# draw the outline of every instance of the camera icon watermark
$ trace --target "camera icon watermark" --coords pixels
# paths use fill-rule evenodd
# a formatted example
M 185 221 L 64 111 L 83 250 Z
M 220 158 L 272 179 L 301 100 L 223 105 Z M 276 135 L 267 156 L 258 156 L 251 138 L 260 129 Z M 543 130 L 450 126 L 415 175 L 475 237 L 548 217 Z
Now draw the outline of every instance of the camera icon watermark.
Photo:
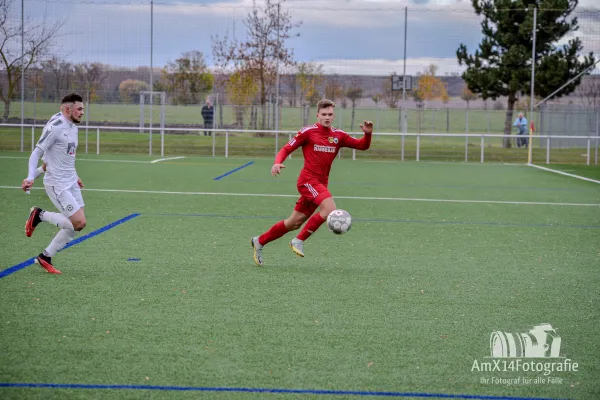
M 561 356 L 562 339 L 550 323 L 541 323 L 533 326 L 528 332 L 516 333 L 510 333 L 502 331 L 493 331 L 489 337 L 490 354 L 482 360 L 474 360 L 471 366 L 471 372 L 494 373 L 499 375 L 480 376 L 480 383 L 485 384 L 516 385 L 541 384 L 562 384 L 563 380 L 561 376 L 549 376 L 553 374 L 559 374 L 567 372 L 578 372 L 579 364 L 568 358 Z M 514 374 L 524 374 L 515 377 Z
M 490 350 L 492 358 L 560 358 L 561 338 L 551 324 L 545 323 L 533 327 L 528 333 L 510 333 L 499 331 L 492 332 L 490 339 Z

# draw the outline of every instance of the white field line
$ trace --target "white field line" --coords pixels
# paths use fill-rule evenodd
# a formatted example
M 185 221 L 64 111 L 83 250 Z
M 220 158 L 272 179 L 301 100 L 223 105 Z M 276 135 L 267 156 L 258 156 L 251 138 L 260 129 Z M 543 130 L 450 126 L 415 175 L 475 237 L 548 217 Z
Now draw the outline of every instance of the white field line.
M 521 205 L 532 205 L 539 206 L 541 205 L 554 206 L 588 207 L 600 207 L 600 204 L 572 203 L 550 202 L 535 202 L 513 201 L 483 200 L 453 199 L 408 198 L 384 197 L 370 197 L 348 196 L 335 196 L 336 199 L 364 200 L 383 201 L 427 202 L 442 203 L 467 203 L 490 204 Z M 159 191 L 147 190 L 107 189 L 96 189 L 86 188 L 82 191 L 89 192 L 133 193 L 142 194 L 190 195 L 215 196 L 261 197 L 272 197 L 297 198 L 299 195 L 283 194 L 240 193 L 204 192 Z M 0 189 L 21 189 L 21 187 L 13 186 L 0 186 Z M 34 190 L 43 190 L 43 188 L 31 188 Z
M 585 177 L 561 171 L 548 168 L 540 166 L 533 164 L 528 164 L 529 166 L 540 169 L 546 171 L 563 175 L 586 181 L 592 182 L 600 185 L 600 181 Z
M 142 163 L 146 164 L 151 162 L 150 161 L 130 160 L 122 160 L 114 159 L 116 160 L 106 159 L 95 159 L 77 158 L 77 161 L 83 161 L 106 162 L 127 163 Z M 0 156 L 0 159 L 24 159 L 28 160 L 30 158 L 29 157 L 7 156 Z
M 155 160 L 149 162 L 151 163 L 156 163 L 164 161 L 180 159 L 186 158 L 184 156 L 180 156 L 178 157 L 174 157 L 166 158 L 157 159 Z

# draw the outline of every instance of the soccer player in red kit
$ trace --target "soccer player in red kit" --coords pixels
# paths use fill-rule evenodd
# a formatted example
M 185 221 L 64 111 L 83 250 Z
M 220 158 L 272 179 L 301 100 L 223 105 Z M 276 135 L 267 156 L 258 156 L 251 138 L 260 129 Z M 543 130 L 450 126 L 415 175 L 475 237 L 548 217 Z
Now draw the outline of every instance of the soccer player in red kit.
M 266 244 L 281 237 L 290 231 L 296 230 L 301 227 L 304 222 L 308 221 L 298 235 L 289 243 L 292 250 L 300 257 L 304 257 L 303 243 L 323 224 L 329 214 L 336 209 L 335 201 L 328 189 L 328 177 L 333 162 L 341 147 L 347 147 L 360 150 L 369 150 L 374 124 L 370 121 L 366 121 L 360 126 L 364 133 L 363 137 L 359 139 L 354 138 L 343 131 L 332 127 L 335 103 L 330 100 L 321 100 L 317 106 L 317 123 L 306 127 L 299 131 L 292 140 L 285 145 L 278 153 L 271 170 L 272 176 L 277 176 L 285 167 L 283 163 L 292 152 L 301 147 L 304 155 L 304 165 L 298 177 L 297 188 L 300 196 L 291 215 L 286 219 L 278 222 L 262 235 L 251 238 L 251 244 L 254 250 L 254 262 L 261 267 L 263 263 L 262 249 Z M 319 212 L 314 213 L 319 206 Z

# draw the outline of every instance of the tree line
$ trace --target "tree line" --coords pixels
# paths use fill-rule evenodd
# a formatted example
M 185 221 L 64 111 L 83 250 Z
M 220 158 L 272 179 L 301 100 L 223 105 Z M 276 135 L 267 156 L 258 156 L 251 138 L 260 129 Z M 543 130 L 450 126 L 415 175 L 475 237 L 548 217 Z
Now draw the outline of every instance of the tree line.
M 316 104 L 323 97 L 334 100 L 343 107 L 351 107 L 353 111 L 360 100 L 368 96 L 377 104 L 385 104 L 392 109 L 397 107 L 403 92 L 392 90 L 391 76 L 378 88 L 366 88 L 355 78 L 326 75 L 322 64 L 296 61 L 289 40 L 300 35 L 296 32 L 303 22 L 294 20 L 289 10 L 285 8 L 285 0 L 266 0 L 255 2 L 243 21 L 246 32 L 243 41 L 230 34 L 211 36 L 214 67 L 208 68 L 203 51 L 191 50 L 162 67 L 151 89 L 145 79 L 128 77 L 117 83 L 113 82 L 106 92 L 107 66 L 100 63 L 73 64 L 52 54 L 52 44 L 63 24 L 42 22 L 36 25 L 27 24 L 24 55 L 20 51 L 20 27 L 10 15 L 13 0 L 0 0 L 0 45 L 1 84 L 0 99 L 4 104 L 4 121 L 8 118 L 11 101 L 21 96 L 18 84 L 22 73 L 26 73 L 28 89 L 39 90 L 49 100 L 55 100 L 68 90 L 77 90 L 88 95 L 89 101 L 114 100 L 133 102 L 139 101 L 140 92 L 150 90 L 167 92 L 170 104 L 200 104 L 208 93 L 220 93 L 229 104 L 234 104 L 236 119 L 240 123 L 249 115 L 262 130 L 268 125 L 269 108 L 275 101 L 292 106 Z M 543 98 L 553 93 L 572 78 L 580 76 L 554 95 L 558 97 L 574 92 L 597 61 L 593 54 L 582 55 L 582 44 L 580 38 L 573 38 L 559 45 L 566 35 L 578 30 L 578 21 L 572 14 L 579 0 L 471 0 L 475 13 L 481 16 L 483 39 L 472 55 L 462 43 L 456 53 L 458 62 L 467 68 L 462 75 L 465 85 L 460 96 L 468 104 L 476 99 L 489 100 L 506 99 L 505 133 L 510 134 L 514 107 L 529 95 L 532 63 L 536 71 L 534 95 Z M 447 88 L 435 65 L 430 65 L 419 74 L 415 87 L 408 93 L 420 109 L 433 100 L 450 101 Z M 598 93 L 593 87 L 579 90 L 587 95 Z M 531 32 L 536 31 L 535 50 Z M 147 68 L 138 68 L 140 72 L 151 73 Z M 534 27 L 534 8 L 537 13 Z

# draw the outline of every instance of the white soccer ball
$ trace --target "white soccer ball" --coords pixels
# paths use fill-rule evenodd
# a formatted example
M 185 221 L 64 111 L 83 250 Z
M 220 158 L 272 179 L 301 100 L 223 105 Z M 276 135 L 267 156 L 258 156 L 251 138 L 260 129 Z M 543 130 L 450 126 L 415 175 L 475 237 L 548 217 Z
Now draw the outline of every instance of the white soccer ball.
M 351 227 L 352 219 L 350 215 L 347 211 L 340 209 L 336 209 L 329 214 L 327 218 L 327 225 L 329 230 L 335 234 L 343 234 L 349 231 Z

